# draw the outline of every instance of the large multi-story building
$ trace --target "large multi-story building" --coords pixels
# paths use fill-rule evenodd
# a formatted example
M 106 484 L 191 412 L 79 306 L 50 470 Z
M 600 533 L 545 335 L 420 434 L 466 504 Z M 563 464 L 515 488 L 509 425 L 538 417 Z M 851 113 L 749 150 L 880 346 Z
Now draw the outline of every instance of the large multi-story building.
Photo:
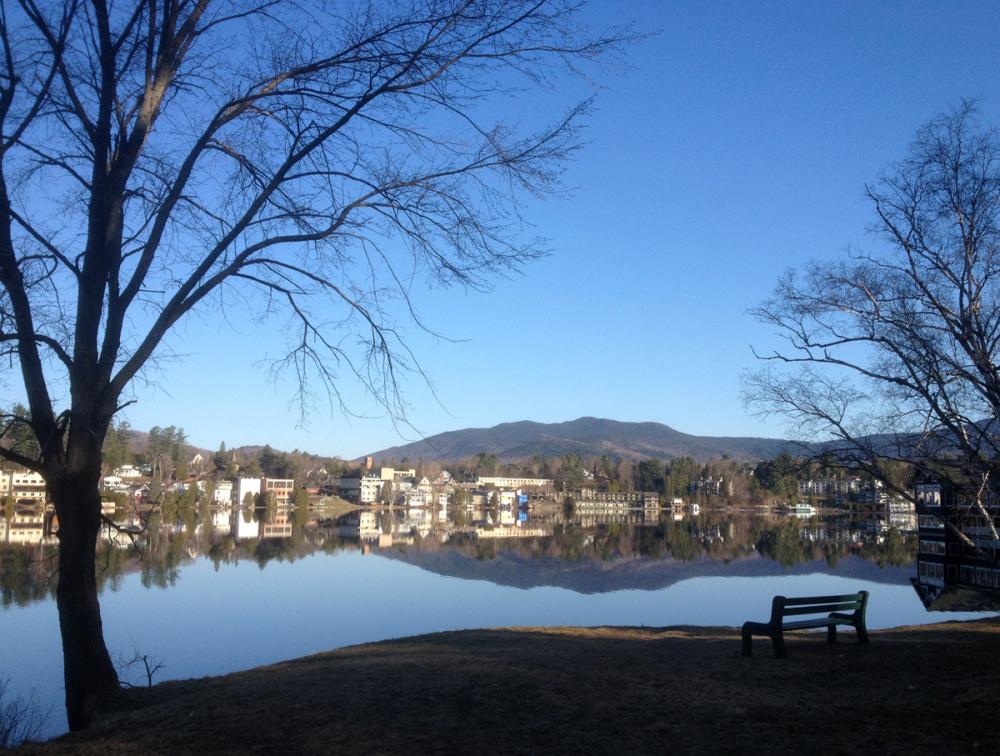
M 242 505 L 248 503 L 247 498 L 248 495 L 255 497 L 261 493 L 261 489 L 262 479 L 255 477 L 241 477 L 232 480 L 232 492 L 233 502 L 237 505 Z
M 988 491 L 979 500 L 979 504 L 967 493 L 943 486 L 933 481 L 916 485 L 917 512 L 919 544 L 917 562 L 918 576 L 913 583 L 927 606 L 934 604 L 945 590 L 956 587 L 995 590 L 1000 588 L 1000 568 L 997 561 L 1000 556 L 1000 501 L 995 491 Z
M 850 496 L 857 494 L 861 490 L 862 484 L 860 478 L 854 477 L 839 479 L 832 478 L 822 479 L 811 479 L 798 482 L 798 493 L 802 496 L 814 496 L 837 500 L 843 500 Z
M 0 498 L 12 497 L 16 503 L 44 503 L 48 499 L 45 479 L 39 473 L 25 470 L 16 470 L 10 471 L 2 470 L 0 474 Z
M 889 503 L 890 495 L 879 480 L 865 486 L 856 494 L 856 499 L 859 504 L 879 509 L 885 507 Z
M 280 505 L 288 504 L 294 493 L 294 479 L 286 479 L 262 477 L 243 477 L 228 481 L 221 481 L 216 488 L 215 500 L 221 500 L 225 490 L 230 492 L 228 499 L 238 505 L 243 504 L 248 494 L 255 497 L 263 493 L 269 493 L 275 502 Z
M 280 505 L 288 504 L 292 498 L 294 493 L 294 479 L 263 478 L 263 480 L 263 489 L 274 497 L 275 502 Z
M 409 469 L 398 469 L 387 467 L 381 467 L 378 478 L 384 481 L 397 481 L 407 479 L 411 479 L 416 477 L 416 470 L 411 468 Z
M 377 502 L 381 494 L 383 486 L 390 482 L 379 477 L 372 476 L 356 478 L 340 478 L 336 483 L 339 497 L 362 504 L 372 504 Z
M 578 506 L 583 505 L 591 506 L 598 508 L 604 505 L 610 508 L 624 507 L 629 508 L 639 507 L 656 508 L 659 503 L 659 497 L 656 492 L 640 491 L 618 492 L 598 492 L 591 489 L 583 489 L 576 492 L 575 499 Z
M 552 487 L 553 480 L 542 478 L 514 477 L 504 476 L 478 476 L 476 482 L 477 486 L 491 486 L 497 488 L 508 488 L 512 489 L 523 488 L 547 488 Z

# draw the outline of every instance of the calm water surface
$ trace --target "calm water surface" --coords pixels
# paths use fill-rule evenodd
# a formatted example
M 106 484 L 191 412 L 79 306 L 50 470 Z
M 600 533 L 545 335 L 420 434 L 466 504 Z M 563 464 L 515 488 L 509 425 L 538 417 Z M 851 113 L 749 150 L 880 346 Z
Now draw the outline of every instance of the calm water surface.
M 766 620 L 773 595 L 810 595 L 870 590 L 869 627 L 879 628 L 982 616 L 969 613 L 927 612 L 913 587 L 915 538 L 875 523 L 844 518 L 803 520 L 732 512 L 644 521 L 642 512 L 594 518 L 568 513 L 522 515 L 523 522 L 483 526 L 482 518 L 413 511 L 372 513 L 333 521 L 315 513 L 277 513 L 256 519 L 239 512 L 201 512 L 168 525 L 152 520 L 141 556 L 131 545 L 104 545 L 104 587 L 101 597 L 107 643 L 116 660 L 146 653 L 165 665 L 156 680 L 221 674 L 352 644 L 436 631 L 481 627 L 556 625 L 738 625 L 748 619 Z M 50 710 L 45 735 L 55 735 L 65 728 L 57 615 L 46 568 L 52 558 L 45 546 L 8 546 L 2 572 L 5 606 L 0 612 L 6 651 L 0 658 L 0 678 L 9 678 L 12 694 L 32 692 Z M 27 565 L 9 558 L 17 548 L 32 556 Z M 123 674 L 137 684 L 143 679 L 134 666 Z

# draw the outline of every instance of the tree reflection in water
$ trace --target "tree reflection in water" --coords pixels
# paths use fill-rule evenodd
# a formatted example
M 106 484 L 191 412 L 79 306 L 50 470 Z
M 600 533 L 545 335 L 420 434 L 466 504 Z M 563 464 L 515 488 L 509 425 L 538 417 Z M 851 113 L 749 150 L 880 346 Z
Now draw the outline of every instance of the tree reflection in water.
M 184 563 L 204 556 L 216 566 L 254 560 L 262 570 L 272 561 L 294 561 L 317 552 L 375 549 L 422 553 L 449 550 L 479 561 L 493 560 L 501 552 L 511 552 L 526 561 L 553 558 L 568 562 L 609 562 L 626 559 L 730 562 L 761 557 L 786 567 L 824 559 L 832 568 L 842 556 L 855 555 L 881 566 L 909 565 L 916 559 L 916 534 L 887 528 L 881 520 L 846 513 L 801 519 L 761 510 L 718 509 L 694 515 L 637 509 L 594 514 L 556 505 L 520 513 L 489 510 L 382 509 L 349 511 L 316 509 L 302 504 L 284 509 L 264 500 L 246 508 L 218 508 L 171 498 L 160 507 L 129 514 L 123 501 L 110 520 L 120 527 L 142 531 L 134 536 L 110 526 L 104 530 L 98 548 L 98 579 L 101 590 L 116 590 L 123 575 L 139 572 L 143 586 L 165 588 L 175 584 Z M 51 534 L 43 507 L 6 513 L 0 525 L 0 589 L 4 606 L 24 605 L 54 596 L 57 538 Z

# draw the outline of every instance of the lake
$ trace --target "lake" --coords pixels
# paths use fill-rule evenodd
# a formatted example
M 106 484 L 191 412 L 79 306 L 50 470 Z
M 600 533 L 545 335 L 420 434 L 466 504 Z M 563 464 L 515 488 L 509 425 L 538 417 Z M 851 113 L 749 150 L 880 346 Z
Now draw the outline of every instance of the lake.
M 555 625 L 739 625 L 747 619 L 766 620 L 773 595 L 814 595 L 870 590 L 869 627 L 880 628 L 983 616 L 971 612 L 929 612 L 915 587 L 917 544 L 915 533 L 848 512 L 805 517 L 768 511 L 733 508 L 695 513 L 650 512 L 634 509 L 595 512 L 536 509 L 525 511 L 363 510 L 347 514 L 310 510 L 204 509 L 146 513 L 137 519 L 119 516 L 123 524 L 145 528 L 139 537 L 107 533 L 99 545 L 101 599 L 107 644 L 126 681 L 145 685 L 143 665 L 125 663 L 142 655 L 163 666 L 154 680 L 221 674 L 348 645 L 429 632 L 480 627 Z M 44 511 L 20 511 L 5 524 L 6 543 L 0 552 L 4 652 L 0 658 L 0 678 L 10 680 L 10 695 L 33 694 L 47 709 L 45 736 L 65 730 L 58 623 L 53 593 L 54 539 L 45 536 Z

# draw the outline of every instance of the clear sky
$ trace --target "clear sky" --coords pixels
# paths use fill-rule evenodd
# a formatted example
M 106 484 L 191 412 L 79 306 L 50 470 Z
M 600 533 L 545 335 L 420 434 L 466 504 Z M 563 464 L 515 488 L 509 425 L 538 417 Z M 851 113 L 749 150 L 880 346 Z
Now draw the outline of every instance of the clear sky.
M 552 423 L 587 415 L 634 421 L 658 421 L 700 435 L 780 435 L 783 429 L 745 414 L 739 395 L 740 372 L 754 364 L 749 344 L 766 347 L 771 336 L 745 312 L 767 296 L 782 269 L 875 243 L 865 235 L 870 213 L 862 197 L 863 186 L 904 153 L 917 127 L 965 97 L 980 97 L 985 118 L 1000 126 L 1000 14 L 994 2 L 599 2 L 586 12 L 594 26 L 633 20 L 638 30 L 660 33 L 630 50 L 631 70 L 606 76 L 585 136 L 589 142 L 567 171 L 571 197 L 527 205 L 536 232 L 548 238 L 553 254 L 485 294 L 435 288 L 414 291 L 425 320 L 454 341 L 441 341 L 413 330 L 408 338 L 440 397 L 440 405 L 418 379 L 405 385 L 412 427 L 397 429 L 354 384 L 341 385 L 355 419 L 320 405 L 307 427 L 299 427 L 290 382 L 271 383 L 256 363 L 279 350 L 278 334 L 255 324 L 219 324 L 209 316 L 191 321 L 170 343 L 184 358 L 164 366 L 124 416 L 138 429 L 171 424 L 184 427 L 192 443 L 210 448 L 258 443 L 349 458 L 439 432 L 525 419 Z

